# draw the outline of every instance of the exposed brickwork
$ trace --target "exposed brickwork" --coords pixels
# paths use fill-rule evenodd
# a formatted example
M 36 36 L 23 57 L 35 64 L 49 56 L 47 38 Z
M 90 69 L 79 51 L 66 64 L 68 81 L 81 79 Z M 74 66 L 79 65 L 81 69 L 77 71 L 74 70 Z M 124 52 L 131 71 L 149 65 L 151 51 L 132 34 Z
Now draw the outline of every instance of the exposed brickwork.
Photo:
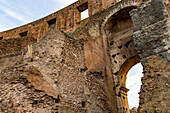
M 144 76 L 142 79 L 142 84 L 140 93 L 140 104 L 138 110 L 141 113 L 145 112 L 154 113 L 152 112 L 163 113 L 170 112 L 169 109 L 169 104 L 168 100 L 169 96 L 168 97 L 169 91 L 169 78 L 170 74 L 169 71 L 170 51 L 169 53 L 170 48 L 169 47 L 170 43 L 169 38 L 170 40 L 169 31 L 169 16 L 168 11 L 164 3 L 164 1 L 160 0 L 153 0 L 155 1 L 150 1 L 146 4 L 142 5 L 141 7 L 136 9 L 131 12 L 133 23 L 134 33 L 133 37 L 135 45 L 135 48 L 137 52 L 141 59 L 142 64 L 144 67 Z M 156 9 L 160 9 L 161 10 L 156 10 Z
M 84 6 L 84 4 L 88 3 L 88 8 L 87 6 L 89 13 L 89 17 L 90 17 L 98 12 L 103 10 L 111 6 L 112 6 L 118 2 L 120 1 L 112 0 L 106 0 L 108 1 L 102 0 L 78 0 L 78 1 L 60 10 L 41 19 L 30 23 L 26 25 L 6 31 L 0 33 L 0 37 L 3 37 L 3 39 L 8 39 L 20 37 L 22 36 L 18 34 L 21 34 L 25 32 L 27 32 L 27 36 L 31 36 L 39 40 L 51 29 L 56 28 L 62 30 L 62 31 L 71 32 L 75 31 L 78 27 L 84 26 L 88 21 L 88 19 L 82 20 L 81 19 L 81 11 L 78 10 L 78 7 Z M 136 0 L 122 0 L 120 4 L 117 6 L 116 7 L 121 7 L 123 3 L 123 5 L 134 5 L 132 4 L 133 2 L 136 6 L 137 4 L 135 3 L 139 3 L 143 0 L 134 1 Z M 54 20 L 55 18 L 55 21 L 51 24 L 53 25 L 49 25 L 49 21 Z M 119 8 L 115 8 L 117 9 Z
M 170 26 L 169 15 L 167 7 L 163 0 L 151 0 L 147 2 L 139 0 L 123 0 L 116 4 L 117 0 L 113 1 L 109 0 L 108 1 L 100 0 L 97 1 L 93 0 L 79 0 L 79 1 L 61 10 L 42 19 L 18 28 L 8 31 L 0 33 L 3 37 L 0 43 L 2 43 L 0 51 L 1 56 L 0 59 L 0 68 L 0 112 L 24 112 L 47 113 L 65 112 L 72 113 L 130 113 L 128 105 L 126 82 L 127 73 L 132 66 L 141 61 L 144 68 L 144 76 L 142 79 L 142 85 L 140 93 L 140 104 L 137 112 L 162 112 L 164 113 L 169 112 L 169 83 L 170 67 L 169 63 L 170 59 L 169 50 L 169 30 Z M 86 9 L 88 4 L 90 19 L 80 21 L 80 12 Z M 24 38 L 25 35 L 36 37 L 39 41 L 33 44 L 35 38 Z M 16 39 L 3 40 L 16 37 L 21 37 Z M 74 12 L 76 18 L 72 18 Z M 66 20 L 62 17 L 68 17 Z
M 18 38 L 6 40 L 1 40 L 0 43 L 0 56 L 7 55 L 7 54 L 11 54 L 18 53 L 23 51 L 27 45 L 31 44 L 36 42 L 37 40 L 31 37 L 25 37 L 21 38 L 22 39 Z
M 31 37 L 23 37 L 21 38 L 17 38 L 6 40 L 8 39 L 2 40 L 0 40 L 0 71 L 7 67 L 9 67 L 16 63 L 18 61 L 22 58 L 22 53 L 27 45 L 37 42 L 37 40 Z
M 50 31 L 47 35 L 42 41 L 36 43 L 32 46 L 33 52 L 33 58 L 29 58 L 21 60 L 21 61 L 16 63 L 13 67 L 2 71 L 1 76 L 1 89 L 2 89 L 0 97 L 2 103 L 0 107 L 2 112 L 6 111 L 9 112 L 15 111 L 16 112 L 39 112 L 43 113 L 55 111 L 54 112 L 65 110 L 75 112 L 77 111 L 86 112 L 86 108 L 81 108 L 84 101 L 86 105 L 87 103 L 86 98 L 84 93 L 85 83 L 85 75 L 83 76 L 84 71 L 81 71 L 84 67 L 83 53 L 81 53 L 83 49 L 82 44 L 78 42 L 74 39 L 67 37 L 59 31 Z M 13 90 L 15 90 L 15 86 L 18 86 L 15 92 L 13 94 Z M 15 95 L 16 99 L 11 96 Z
M 142 85 L 140 93 L 140 104 L 139 109 L 138 107 L 140 113 L 144 112 L 155 113 L 153 112 L 162 113 L 166 113 L 170 112 L 169 109 L 169 104 L 170 104 L 169 100 L 169 96 L 170 88 L 169 90 L 170 72 L 170 64 L 166 61 L 159 57 L 149 57 L 148 59 L 147 57 L 147 62 L 144 63 L 144 76 L 142 79 Z
M 0 37 L 3 36 L 3 39 L 9 39 L 13 38 L 22 37 L 20 34 L 27 32 L 27 36 L 31 36 L 39 40 L 51 29 L 56 28 L 65 31 L 73 31 L 78 27 L 85 24 L 85 22 L 86 24 L 88 19 L 81 22 L 81 13 L 82 12 L 78 11 L 77 7 L 87 2 L 87 0 L 80 0 L 58 11 L 43 18 L 39 20 L 33 22 L 26 25 L 20 26 L 22 27 L 14 28 L 14 29 L 3 32 L 0 33 Z M 55 21 L 52 21 L 53 20 Z

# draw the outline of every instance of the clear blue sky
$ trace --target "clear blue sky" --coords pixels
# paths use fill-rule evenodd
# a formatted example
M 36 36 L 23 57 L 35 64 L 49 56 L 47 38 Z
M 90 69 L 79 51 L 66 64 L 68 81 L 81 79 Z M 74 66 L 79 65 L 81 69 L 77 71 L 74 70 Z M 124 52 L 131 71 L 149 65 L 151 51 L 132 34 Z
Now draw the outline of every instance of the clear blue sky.
M 20 26 L 33 21 L 39 19 L 52 13 L 78 0 L 0 0 L 0 32 L 13 28 Z M 130 90 L 129 94 L 128 92 L 129 97 L 128 100 L 129 98 L 130 108 L 131 108 L 135 106 L 137 107 L 138 105 L 138 94 L 140 87 L 140 82 L 142 74 L 142 66 L 139 64 L 131 70 L 128 74 L 127 82 L 127 86 Z

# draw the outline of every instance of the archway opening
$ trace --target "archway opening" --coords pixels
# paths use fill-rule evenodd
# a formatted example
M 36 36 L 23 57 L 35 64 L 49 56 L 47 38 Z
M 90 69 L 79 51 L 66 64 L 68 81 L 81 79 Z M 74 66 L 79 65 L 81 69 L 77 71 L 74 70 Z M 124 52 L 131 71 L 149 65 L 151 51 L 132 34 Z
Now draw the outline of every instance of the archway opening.
M 141 64 L 142 63 L 138 63 L 132 67 L 128 72 L 126 82 L 126 88 L 130 89 L 129 90 L 127 94 L 128 95 L 128 99 L 129 109 L 133 111 L 136 111 L 139 105 L 139 96 L 138 92 L 140 91 L 140 87 L 142 83 L 141 82 L 141 77 L 143 77 L 143 73 L 141 72 L 143 72 L 143 68 Z
M 114 89 L 117 103 L 117 112 L 120 113 L 124 112 L 126 113 L 130 113 L 129 110 L 128 100 L 127 93 L 129 91 L 127 87 L 126 86 L 126 82 L 127 74 L 131 68 L 135 65 L 140 62 L 140 59 L 136 52 L 135 47 L 133 40 L 133 23 L 131 17 L 129 13 L 130 11 L 136 8 L 136 6 L 128 6 L 130 7 L 126 7 L 113 14 L 112 16 L 110 15 L 105 22 L 103 29 L 104 34 L 104 38 L 109 50 L 110 54 L 111 63 L 111 67 L 115 86 L 112 88 Z
M 129 70 L 133 69 L 135 69 L 131 67 L 136 67 L 135 65 L 139 63 L 140 63 L 140 59 L 139 56 L 134 56 L 136 57 L 133 57 L 129 59 L 128 59 L 121 65 L 118 75 L 118 84 L 117 91 L 118 93 L 117 100 L 118 98 L 117 102 L 121 104 L 118 105 L 119 110 L 118 108 L 118 111 L 122 110 L 121 111 L 123 112 L 130 113 L 130 109 L 128 108 L 130 108 L 128 100 L 128 95 L 127 95 L 129 91 L 129 90 L 126 83 L 127 79 L 128 72 L 132 72 Z M 134 79 L 130 79 L 131 83 L 133 80 Z M 132 74 L 134 74 L 133 72 Z

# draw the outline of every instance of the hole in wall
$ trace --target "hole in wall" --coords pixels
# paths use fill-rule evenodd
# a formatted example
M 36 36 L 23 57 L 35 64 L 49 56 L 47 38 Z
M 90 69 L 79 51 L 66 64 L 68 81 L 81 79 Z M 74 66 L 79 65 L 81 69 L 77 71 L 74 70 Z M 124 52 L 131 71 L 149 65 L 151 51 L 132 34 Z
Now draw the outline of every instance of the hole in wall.
M 65 62 L 64 58 L 63 60 L 62 58 L 61 63 Z
M 85 3 L 77 7 L 78 11 L 79 11 L 81 16 L 81 20 L 83 20 L 89 17 L 88 8 L 88 2 Z
M 120 49 L 123 47 L 121 46 L 117 47 Z
M 60 101 L 60 94 L 59 94 L 57 99 L 55 99 L 55 103 L 59 103 Z M 57 106 L 56 105 L 56 107 L 57 107 Z
M 55 28 L 56 18 L 55 18 L 53 19 L 52 19 L 48 21 L 47 21 L 49 28 L 55 29 L 53 28 Z
M 3 38 L 3 36 L 1 36 L 0 39 L 1 41 Z
M 121 97 L 121 93 L 119 91 L 118 96 Z
M 88 70 L 88 69 L 85 65 L 85 67 L 80 69 L 80 72 L 84 72 Z
M 33 104 L 38 104 L 38 100 L 34 100 Z
M 113 73 L 116 75 L 118 75 L 118 72 L 115 72 L 117 73 Z
M 83 102 L 81 103 L 83 108 L 86 106 L 86 102 L 85 101 L 81 101 Z
M 55 99 L 55 103 L 59 103 L 60 99 Z
M 126 57 L 127 59 L 126 55 L 123 55 L 124 60 Z
M 55 110 L 58 110 L 58 108 L 55 108 Z
M 117 57 L 116 56 L 116 54 L 112 55 L 113 58 Z
M 55 110 L 58 110 L 58 107 L 60 106 L 56 106 Z
M 29 31 L 27 31 L 19 33 L 20 36 L 22 37 L 27 36 L 28 32 Z
M 115 41 L 111 41 L 110 44 L 110 46 L 113 46 L 114 42 Z
M 52 19 L 48 21 L 47 22 L 49 26 L 56 23 L 56 18 L 55 18 L 53 19 Z
M 89 17 L 88 10 L 87 8 L 85 11 L 81 12 L 81 20 L 83 20 Z
M 127 43 L 124 45 L 127 49 L 128 47 L 132 41 L 133 40 L 131 40 L 127 42 Z

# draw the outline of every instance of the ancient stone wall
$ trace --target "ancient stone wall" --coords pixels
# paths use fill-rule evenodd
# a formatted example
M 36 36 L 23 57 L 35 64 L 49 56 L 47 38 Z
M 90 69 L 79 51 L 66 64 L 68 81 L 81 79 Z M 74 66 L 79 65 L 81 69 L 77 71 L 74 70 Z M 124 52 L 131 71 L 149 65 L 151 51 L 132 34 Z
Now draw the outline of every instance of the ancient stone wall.
M 169 91 L 169 85 L 168 83 L 170 75 L 169 70 L 170 53 L 169 51 L 170 49 L 169 44 L 170 46 L 169 23 L 169 14 L 167 9 L 164 3 L 164 1 L 160 0 L 152 0 L 131 12 L 133 23 L 134 34 L 133 37 L 135 45 L 137 52 L 141 59 L 141 62 L 144 67 L 144 76 L 142 79 L 142 84 L 140 94 L 140 104 L 138 110 L 138 111 L 142 113 L 143 112 L 164 112 L 162 113 L 170 112 L 169 109 L 169 95 L 168 97 Z
M 116 105 L 115 101 L 116 101 L 114 92 L 112 88 L 113 84 L 113 80 L 112 76 L 108 70 L 110 66 L 109 62 L 109 58 L 106 56 L 105 55 L 105 48 L 102 37 L 101 32 L 101 20 L 92 20 L 87 24 L 88 25 L 77 29 L 73 34 L 74 37 L 79 39 L 84 40 L 85 58 L 85 63 L 87 70 L 87 78 L 86 80 L 87 86 L 89 90 L 89 101 L 91 101 L 89 107 L 92 113 L 93 112 L 101 113 L 104 112 L 116 112 Z
M 88 8 L 89 16 L 90 17 L 98 12 L 103 10 L 119 2 L 122 2 L 122 4 L 128 4 L 133 0 L 121 0 L 123 1 L 115 0 L 106 0 L 108 1 L 100 0 L 78 0 L 78 1 L 58 11 L 43 18 L 30 23 L 7 31 L 1 32 L 0 33 L 0 40 L 4 39 L 19 38 L 25 36 L 31 36 L 39 40 L 51 29 L 59 29 L 66 32 L 72 32 L 77 28 L 81 26 L 83 26 L 88 22 L 88 18 L 83 20 L 81 20 L 81 12 L 82 12 Z M 142 0 L 138 1 L 139 2 Z M 134 0 L 133 1 L 134 3 Z
M 39 35 L 41 38 L 38 43 L 30 44 L 24 49 L 26 43 L 31 41 L 25 41 L 24 44 L 18 43 L 21 48 L 17 48 L 15 53 L 11 46 L 10 51 L 2 46 L 2 54 L 13 53 L 14 59 L 10 55 L 11 60 L 16 60 L 11 67 L 4 69 L 0 72 L 0 108 L 1 112 L 34 112 L 43 113 L 54 112 L 93 113 L 129 113 L 127 98 L 126 77 L 127 73 L 132 66 L 141 61 L 141 62 L 144 67 L 144 76 L 142 79 L 142 85 L 140 93 L 140 104 L 137 112 L 150 112 L 148 113 L 160 112 L 167 113 L 169 109 L 169 69 L 169 63 L 170 59 L 169 50 L 169 30 L 170 25 L 168 9 L 163 0 L 151 0 L 143 2 L 134 0 L 124 0 L 102 11 L 99 11 L 110 5 L 110 0 L 108 2 L 89 0 L 88 5 L 89 10 L 91 16 L 86 25 L 77 28 L 73 33 L 65 32 L 55 29 L 57 24 L 51 24 L 58 20 L 53 18 L 44 21 L 48 27 L 47 31 L 43 32 L 45 36 Z M 82 11 L 87 8 L 87 1 L 80 0 L 77 10 Z M 30 33 L 28 32 L 19 33 L 20 37 Z M 23 51 L 22 55 L 16 53 L 22 51 Z M 23 36 L 18 42 L 24 40 Z M 92 5 L 96 5 L 92 11 Z M 0 42 L 4 43 L 5 39 Z M 77 23 L 81 25 L 81 21 Z M 9 58 L 5 56 L 4 58 Z M 8 66 L 13 64 L 8 64 Z
M 37 40 L 31 37 L 21 37 L 23 38 L 18 38 L 1 40 L 0 43 L 0 70 L 4 69 L 4 68 L 12 66 L 14 63 L 21 59 L 21 56 L 24 51 L 23 51 L 26 47 L 27 45 L 37 42 Z
M 84 25 L 87 21 L 89 19 L 83 20 L 81 23 L 81 11 L 78 10 L 78 6 L 79 7 L 83 4 L 87 3 L 89 1 L 85 0 L 80 0 L 82 1 L 78 1 L 58 11 L 45 17 L 41 19 L 28 24 L 24 25 L 20 27 L 16 28 L 6 31 L 0 33 L 0 35 L 1 39 L 5 39 L 18 38 L 25 36 L 31 36 L 39 40 L 48 32 L 48 30 L 56 28 L 61 30 L 64 31 L 72 31 L 76 29 L 76 28 L 82 24 Z
M 105 64 L 99 56 L 95 63 L 93 63 L 94 58 L 101 55 L 94 52 L 97 50 L 102 50 L 97 52 L 102 53 L 103 48 L 102 47 L 103 44 L 100 36 L 96 41 L 92 40 L 86 40 L 85 42 L 80 38 L 72 38 L 61 32 L 57 30 L 47 32 L 47 35 L 41 41 L 36 43 L 31 46 L 33 51 L 31 55 L 23 59 L 18 62 L 13 66 L 2 71 L 0 76 L 1 86 L 1 96 L 0 94 L 1 103 L 0 110 L 3 112 L 39 112 L 43 113 L 50 112 L 93 112 L 101 113 L 105 112 L 116 112 L 114 108 L 115 108 L 114 94 L 111 87 L 109 87 L 108 82 L 113 80 L 108 77 L 105 73 Z M 92 48 L 93 53 L 86 53 Z M 110 83 L 110 86 L 112 86 L 113 82 Z M 89 59 L 89 65 L 87 63 Z M 102 64 L 99 67 L 98 64 Z M 100 68 L 96 69 L 96 66 Z
M 109 54 L 111 61 L 111 68 L 114 79 L 114 83 L 115 83 L 114 89 L 116 90 L 117 103 L 118 107 L 117 105 L 118 112 L 128 112 L 129 110 L 129 108 L 127 98 L 127 93 L 128 89 L 126 87 L 126 77 L 127 73 L 132 66 L 136 64 L 136 62 L 132 62 L 133 60 L 127 63 L 126 64 L 127 60 L 137 57 L 136 50 L 135 52 L 132 36 L 133 36 L 132 21 L 129 14 L 129 11 L 133 9 L 135 7 L 130 7 L 121 10 L 113 15 L 107 22 L 105 26 L 105 34 L 103 35 L 106 35 L 108 43 L 108 47 L 110 54 Z M 141 60 L 137 60 L 137 64 L 139 61 Z
M 103 18 L 107 17 L 108 14 L 113 11 L 117 11 L 123 7 L 127 7 L 131 5 L 139 5 L 140 3 L 140 1 L 136 2 L 137 1 L 129 2 L 128 0 L 124 0 L 119 3 L 114 5 L 109 1 L 106 4 L 104 1 L 100 1 L 100 3 L 105 4 L 105 6 L 109 7 L 112 4 L 113 6 L 109 8 L 105 11 L 103 11 L 99 14 L 94 14 L 98 11 L 105 9 L 105 7 L 101 7 L 101 5 L 96 5 L 94 4 L 98 4 L 99 1 L 95 1 L 79 0 L 79 2 L 77 2 L 48 16 L 36 21 L 20 27 L 3 32 L 0 33 L 0 40 L 1 46 L 0 50 L 1 54 L 5 55 L 6 54 L 12 54 L 14 60 L 16 58 L 13 56 L 16 56 L 22 52 L 23 52 L 23 49 L 29 44 L 23 45 L 26 39 L 24 38 L 22 37 L 32 37 L 36 39 L 37 39 L 37 41 L 41 40 L 41 39 L 48 31 L 52 29 L 56 29 L 56 28 L 66 32 L 68 31 L 73 32 L 77 27 L 84 26 L 87 22 L 90 19 L 81 20 L 80 15 L 81 17 L 81 12 L 85 10 L 87 7 L 89 10 L 89 12 L 93 12 L 93 16 L 91 13 L 91 15 L 89 14 L 92 19 L 96 19 L 101 17 Z M 10 57 L 6 58 L 1 59 L 1 61 L 6 61 L 10 60 Z M 2 66 L 3 67 L 7 64 L 3 63 Z M 2 41 L 6 39 L 12 39 L 10 40 Z M 63 20 L 64 17 L 67 20 Z M 95 7 L 91 7 L 93 6 L 95 6 Z M 29 38 L 27 39 L 28 41 L 29 39 Z M 94 13 L 93 11 L 94 9 Z
M 51 31 L 39 42 L 32 45 L 32 58 L 29 56 L 25 59 L 19 61 L 12 67 L 2 71 L 0 77 L 1 84 L 0 88 L 1 92 L 0 98 L 1 100 L 1 104 L 0 108 L 1 112 L 13 112 L 11 111 L 20 112 L 39 112 L 43 113 L 52 112 L 60 112 L 64 111 L 73 112 L 79 111 L 80 112 L 87 112 L 86 105 L 88 105 L 85 93 L 85 78 L 84 62 L 83 51 L 82 43 L 79 42 L 74 39 L 67 36 L 59 31 Z
M 24 49 L 25 49 L 26 46 L 33 43 L 37 42 L 37 40 L 32 37 L 23 37 L 21 38 L 17 38 L 5 40 L 1 40 L 0 43 L 0 54 L 1 56 L 4 55 L 18 53 L 22 51 Z

